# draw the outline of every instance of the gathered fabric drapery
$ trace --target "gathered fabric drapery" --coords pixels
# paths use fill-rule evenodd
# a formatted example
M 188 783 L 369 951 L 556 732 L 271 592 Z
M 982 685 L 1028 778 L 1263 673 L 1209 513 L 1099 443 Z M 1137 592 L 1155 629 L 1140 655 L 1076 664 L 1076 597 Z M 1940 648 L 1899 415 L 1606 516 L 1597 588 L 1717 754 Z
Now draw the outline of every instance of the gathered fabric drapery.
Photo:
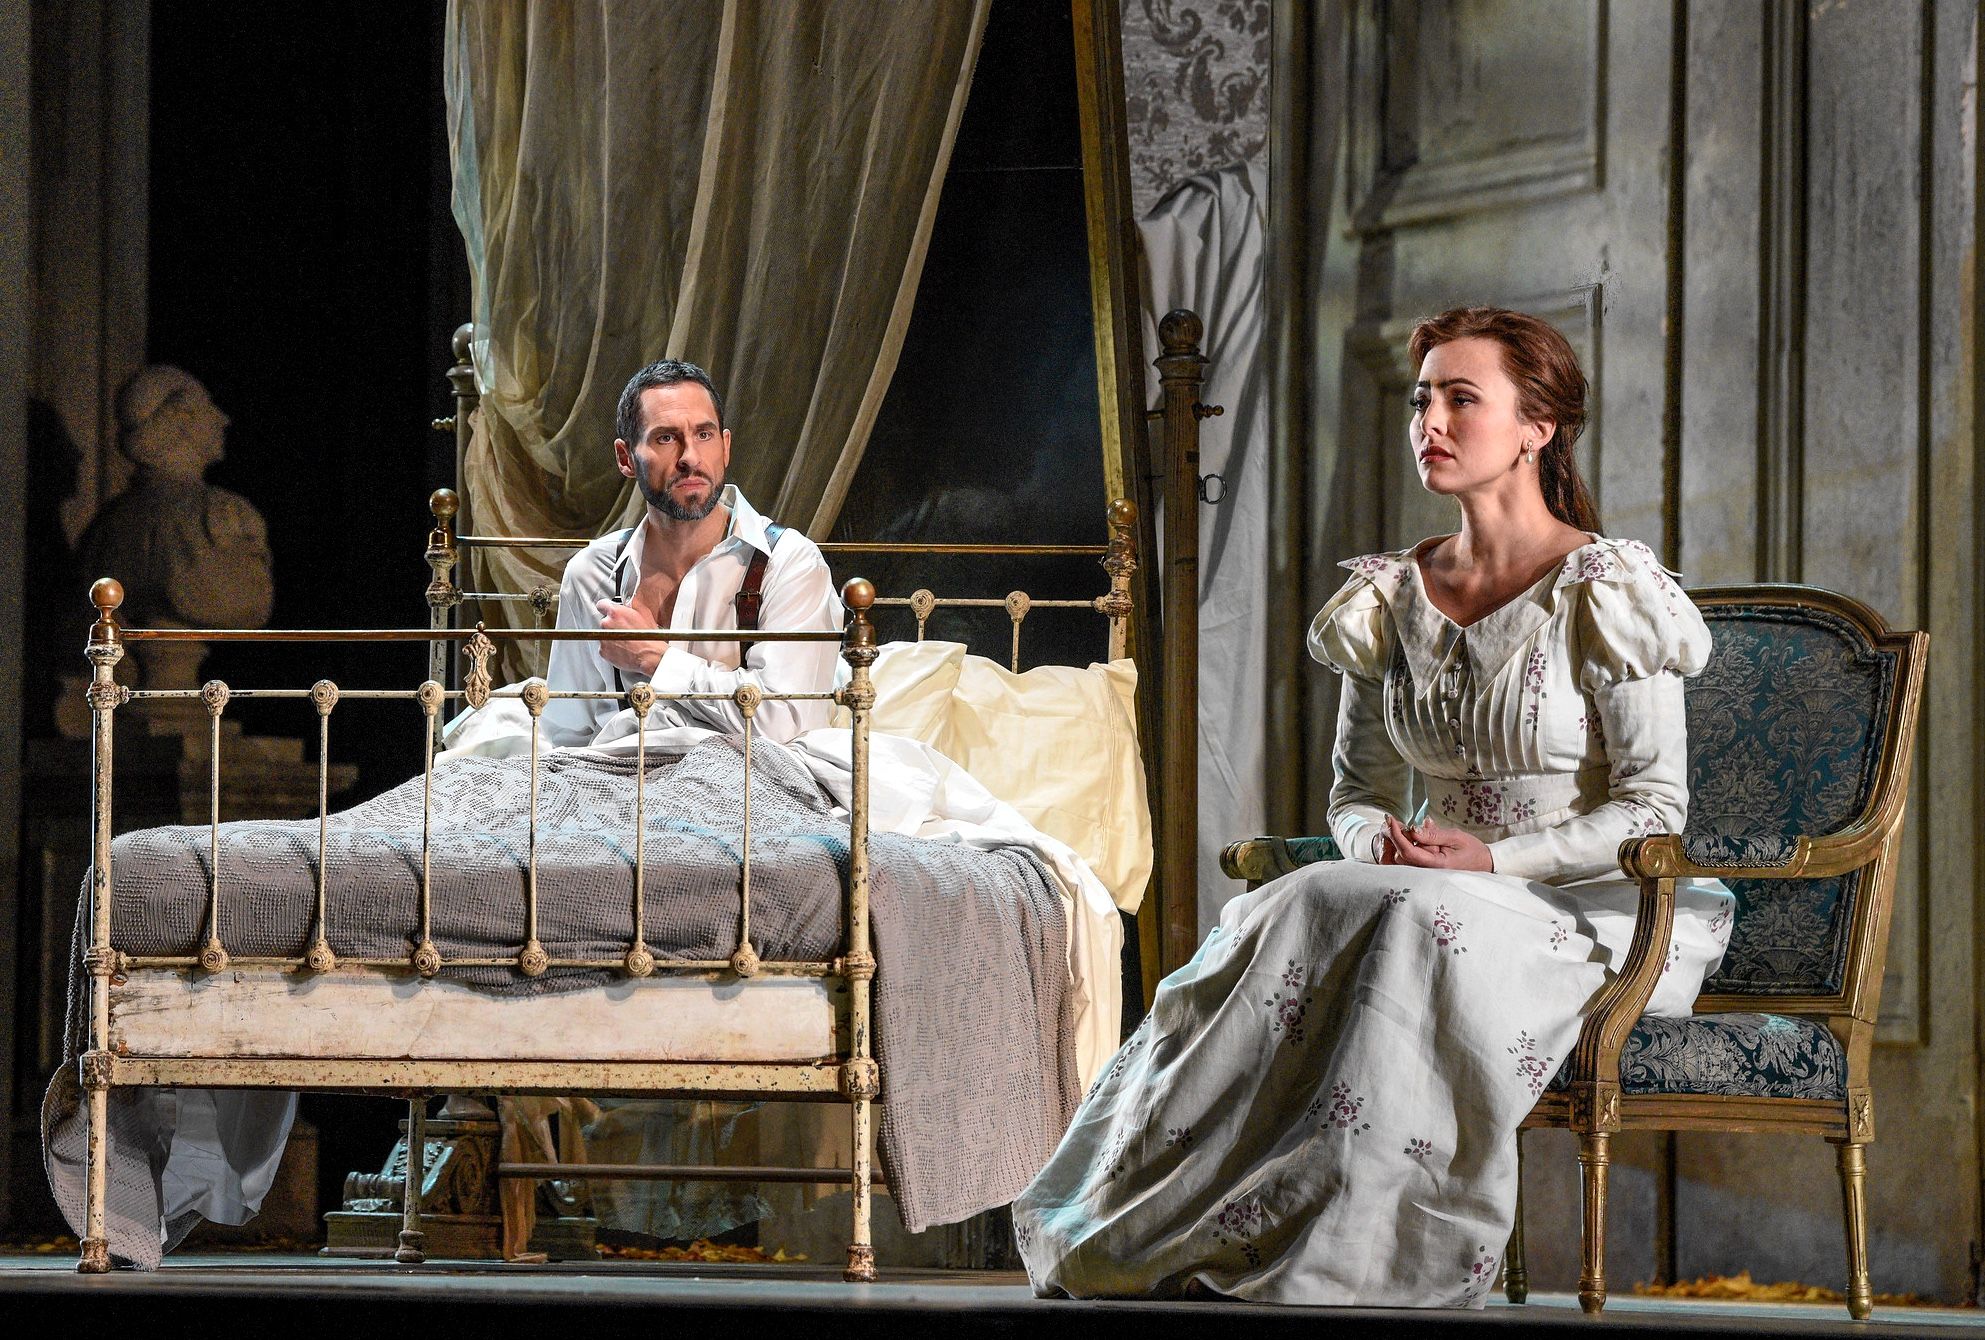
M 866 0 L 642 0 L 450 0 L 444 64 L 456 215 L 469 254 L 481 412 L 463 471 L 471 524 L 480 533 L 593 536 L 636 520 L 642 500 L 613 465 L 615 400 L 632 371 L 660 356 L 682 357 L 707 367 L 726 396 L 726 424 L 735 434 L 730 477 L 761 510 L 818 537 L 833 523 L 896 365 L 990 0 L 873 4 Z M 524 591 L 554 573 L 566 554 L 476 550 L 480 589 Z
M 1217 505 L 1204 515 L 1200 535 L 1198 758 L 1196 901 L 1201 940 L 1218 924 L 1223 904 L 1241 890 L 1220 871 L 1221 849 L 1238 835 L 1267 829 L 1267 664 L 1270 620 L 1269 542 L 1273 511 L 1269 487 L 1268 363 L 1264 351 L 1267 184 L 1260 166 L 1244 160 L 1188 177 L 1165 195 L 1139 222 L 1145 265 L 1145 348 L 1157 349 L 1159 315 L 1174 308 L 1191 308 L 1203 318 L 1209 359 L 1202 396 L 1228 412 L 1200 424 L 1200 469 L 1221 482 Z M 1150 403 L 1160 405 L 1160 383 L 1155 365 L 1146 373 Z

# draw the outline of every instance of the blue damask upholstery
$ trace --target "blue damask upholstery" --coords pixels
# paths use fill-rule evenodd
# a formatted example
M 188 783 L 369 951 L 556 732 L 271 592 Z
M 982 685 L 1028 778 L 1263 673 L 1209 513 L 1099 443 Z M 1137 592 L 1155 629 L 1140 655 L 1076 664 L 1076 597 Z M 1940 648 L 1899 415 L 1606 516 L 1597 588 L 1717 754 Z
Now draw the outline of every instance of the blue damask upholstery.
M 1321 861 L 1342 859 L 1341 853 L 1334 839 L 1328 836 L 1309 836 L 1286 839 L 1286 846 L 1293 865 L 1305 865 Z
M 1747 867 L 1754 868 L 1783 867 L 1790 864 L 1797 852 L 1797 834 L 1757 834 L 1740 836 L 1691 832 L 1683 835 L 1683 855 L 1692 863 L 1714 867 Z
M 1691 796 L 1685 850 L 1718 858 L 1714 864 L 1751 864 L 1750 854 L 1784 859 L 1795 834 L 1825 835 L 1846 827 L 1867 806 L 1877 775 L 1883 726 L 1896 688 L 1898 657 L 1879 651 L 1848 621 L 1820 607 L 1710 605 L 1702 608 L 1715 640 L 1708 666 L 1685 690 L 1691 753 Z M 1758 995 L 1830 994 L 1841 988 L 1861 874 L 1796 880 L 1728 880 L 1738 904 L 1729 951 L 1705 991 Z
M 1759 1097 L 1844 1100 L 1846 1064 L 1842 1045 L 1827 1027 L 1815 1020 L 1769 1014 L 1731 1013 L 1694 1016 L 1688 1019 L 1642 1018 L 1635 1026 L 1621 1054 L 1621 1091 L 1626 1094 L 1709 1094 Z M 1551 1087 L 1564 1088 L 1567 1077 L 1562 1069 Z

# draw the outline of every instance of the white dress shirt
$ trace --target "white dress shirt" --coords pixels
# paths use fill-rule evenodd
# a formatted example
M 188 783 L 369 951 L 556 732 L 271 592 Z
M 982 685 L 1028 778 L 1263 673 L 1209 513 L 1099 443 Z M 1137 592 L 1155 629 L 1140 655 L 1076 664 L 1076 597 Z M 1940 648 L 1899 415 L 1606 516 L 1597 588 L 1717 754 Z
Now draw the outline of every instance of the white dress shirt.
M 759 626 L 761 630 L 843 629 L 843 611 L 826 562 L 818 547 L 804 534 L 788 528 L 774 547 L 767 539 L 767 522 L 732 484 L 724 486 L 719 501 L 730 510 L 727 535 L 684 576 L 667 626 L 674 630 L 737 628 L 735 601 L 754 550 L 767 553 Z M 671 641 L 651 677 L 615 667 L 601 657 L 598 642 L 576 640 L 553 643 L 546 679 L 552 690 L 618 691 L 648 681 L 657 692 L 731 692 L 747 682 L 767 692 L 827 692 L 835 687 L 840 648 L 837 642 L 755 642 L 741 660 L 738 642 Z M 600 537 L 568 562 L 562 579 L 557 628 L 598 629 L 597 600 L 629 601 L 639 585 L 646 523 Z M 614 699 L 554 699 L 542 715 L 548 740 L 555 745 L 580 746 L 635 733 L 632 711 Z M 756 710 L 754 730 L 781 742 L 830 722 L 832 702 L 766 700 Z M 728 733 L 742 733 L 742 715 L 732 701 L 658 701 L 649 718 L 649 729 L 678 725 L 702 726 Z

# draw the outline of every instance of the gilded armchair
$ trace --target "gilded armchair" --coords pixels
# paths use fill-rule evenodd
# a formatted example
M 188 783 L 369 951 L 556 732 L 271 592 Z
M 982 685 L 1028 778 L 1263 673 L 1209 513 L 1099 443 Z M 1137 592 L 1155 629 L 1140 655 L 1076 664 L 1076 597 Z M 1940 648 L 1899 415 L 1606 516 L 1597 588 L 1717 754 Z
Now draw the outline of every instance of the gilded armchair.
M 1713 1130 L 1820 1135 L 1836 1146 L 1847 1240 L 1849 1313 L 1863 1320 L 1873 1305 L 1866 1250 L 1865 1149 L 1875 1132 L 1869 1077 L 1914 738 L 1927 659 L 1928 634 L 1890 631 L 1876 612 L 1850 598 L 1808 586 L 1758 585 L 1692 592 L 1716 639 L 1708 667 L 1686 686 L 1692 804 L 1686 833 L 1633 838 L 1621 846 L 1621 868 L 1641 883 L 1639 914 L 1627 963 L 1599 996 L 1572 1053 L 1523 1126 L 1569 1128 L 1579 1139 L 1583 1207 L 1580 1302 L 1596 1314 L 1607 1300 L 1604 1248 L 1611 1135 L 1622 1130 Z M 1640 1018 L 1666 961 L 1678 877 L 1720 877 L 1737 896 L 1729 951 L 1687 1020 Z M 1259 838 L 1230 845 L 1222 856 L 1227 875 L 1256 884 L 1338 852 L 1328 838 Z M 1514 1303 L 1527 1297 L 1520 1201 L 1505 1268 L 1505 1288 Z

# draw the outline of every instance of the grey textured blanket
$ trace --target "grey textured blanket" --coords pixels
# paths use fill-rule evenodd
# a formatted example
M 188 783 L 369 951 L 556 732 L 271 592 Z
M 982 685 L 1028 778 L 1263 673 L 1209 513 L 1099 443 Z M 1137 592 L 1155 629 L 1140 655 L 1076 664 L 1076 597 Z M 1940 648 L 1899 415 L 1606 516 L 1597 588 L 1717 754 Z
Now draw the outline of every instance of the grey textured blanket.
M 874 834 L 870 842 L 878 1056 L 884 1085 L 880 1146 L 905 1226 L 914 1231 L 1010 1201 L 1050 1155 L 1077 1103 L 1063 913 L 1057 888 L 1033 855 Z M 742 821 L 742 741 L 721 737 L 650 769 L 646 788 L 647 940 L 659 957 L 728 958 L 736 940 Z M 552 753 L 542 761 L 538 804 L 539 938 L 552 958 L 618 958 L 632 935 L 634 762 L 587 753 Z M 445 958 L 514 955 L 521 941 L 531 793 L 527 760 L 470 758 L 439 765 L 434 774 L 433 937 Z M 753 747 L 752 940 L 763 959 L 830 958 L 841 948 L 848 829 L 805 767 L 777 745 Z M 419 777 L 329 821 L 327 899 L 331 943 L 340 956 L 399 957 L 411 951 L 417 919 L 422 833 L 422 781 Z M 307 943 L 315 900 L 317 823 L 258 821 L 222 825 L 220 846 L 221 936 L 232 955 L 299 955 Z M 113 944 L 128 954 L 187 954 L 205 937 L 209 829 L 176 826 L 128 834 L 113 844 Z M 113 1092 L 110 1250 L 141 1265 L 158 1260 L 158 1146 L 139 1094 Z M 80 1228 L 82 1131 L 72 1066 L 62 1068 L 44 1105 L 44 1137 L 57 1199 Z M 449 968 L 443 974 L 504 995 L 589 989 L 612 979 L 612 973 L 557 969 L 531 980 L 505 968 Z

